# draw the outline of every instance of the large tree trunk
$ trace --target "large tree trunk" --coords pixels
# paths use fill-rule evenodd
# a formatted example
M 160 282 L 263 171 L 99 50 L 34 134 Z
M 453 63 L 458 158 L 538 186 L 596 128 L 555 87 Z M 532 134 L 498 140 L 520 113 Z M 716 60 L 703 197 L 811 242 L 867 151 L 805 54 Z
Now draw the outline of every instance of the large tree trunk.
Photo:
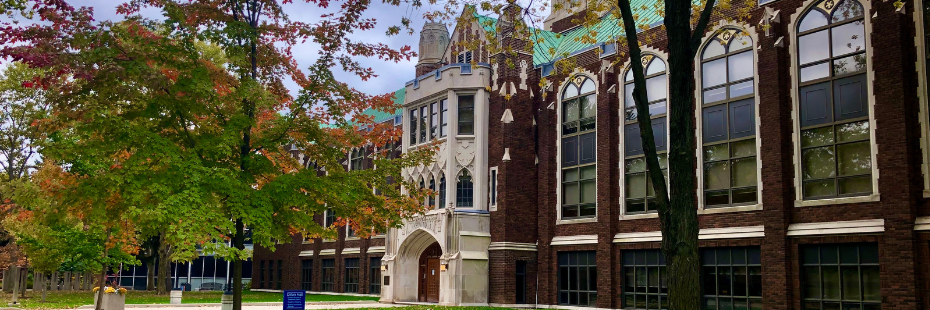
M 668 113 L 670 132 L 668 164 L 670 181 L 667 188 L 658 160 L 648 107 L 648 103 L 638 38 L 634 35 L 628 37 L 635 88 L 633 94 L 641 130 L 641 136 L 648 169 L 656 195 L 662 233 L 662 250 L 667 260 L 669 310 L 697 310 L 701 307 L 700 266 L 698 247 L 698 236 L 699 228 L 693 188 L 695 180 L 695 168 L 693 76 L 693 59 L 697 45 L 691 36 L 701 38 L 714 5 L 714 0 L 708 0 L 692 36 L 692 3 L 684 0 L 665 0 L 665 24 L 669 53 L 668 65 L 670 92 L 669 96 Z M 637 33 L 636 24 L 628 0 L 618 0 L 626 33 Z
M 99 289 L 96 295 L 95 310 L 101 310 L 102 304 L 102 297 L 104 293 L 106 284 L 105 282 L 106 272 L 108 266 L 104 265 L 104 267 L 99 276 L 98 281 L 99 285 Z
M 165 241 L 165 234 L 161 232 L 158 250 L 158 282 L 156 294 L 161 295 L 167 294 L 171 290 L 170 269 L 170 251 L 169 247 Z
M 42 278 L 41 289 L 42 295 L 41 300 L 42 302 L 46 302 L 49 281 L 48 277 L 49 276 L 44 273 L 42 273 L 41 278 Z
M 242 259 L 233 259 L 233 293 L 234 297 L 233 302 L 233 310 L 242 310 Z M 235 249 L 244 250 L 244 226 L 241 220 L 237 218 L 236 223 L 236 233 L 233 240 Z
M 51 291 L 58 291 L 59 289 L 59 273 L 58 271 L 54 271 L 51 276 L 49 283 L 49 286 Z
M 20 288 L 20 293 L 19 291 L 20 297 L 24 298 L 27 289 L 28 283 L 28 265 L 24 267 L 20 274 L 20 279 L 21 283 Z
M 146 289 L 148 291 L 152 291 L 156 290 L 155 283 L 155 274 L 156 268 L 155 266 L 156 260 L 153 255 L 147 260 L 146 265 L 147 266 Z
M 5 270 L 3 272 L 3 282 L 2 289 L 4 293 L 8 293 L 12 292 L 13 282 L 12 269 L 12 265 Z

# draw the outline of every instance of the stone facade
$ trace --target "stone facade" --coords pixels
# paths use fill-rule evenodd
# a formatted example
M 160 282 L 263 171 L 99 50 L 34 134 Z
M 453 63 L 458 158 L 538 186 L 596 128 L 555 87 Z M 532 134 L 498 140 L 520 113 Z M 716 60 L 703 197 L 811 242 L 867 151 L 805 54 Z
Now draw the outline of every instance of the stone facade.
M 602 54 L 597 45 L 570 50 L 576 69 L 570 74 L 553 73 L 536 51 L 521 51 L 523 40 L 503 35 L 500 42 L 517 48 L 518 53 L 489 55 L 483 48 L 473 51 L 471 63 L 457 63 L 461 40 L 483 39 L 482 31 L 494 31 L 475 23 L 456 26 L 442 59 L 418 63 L 417 78 L 405 84 L 403 103 L 403 152 L 418 146 L 411 112 L 444 100 L 448 110 L 448 131 L 435 137 L 440 146 L 435 165 L 405 170 L 404 177 L 413 180 L 445 180 L 445 204 L 375 239 L 319 241 L 303 245 L 299 236 L 273 253 L 259 247 L 255 249 L 253 279 L 258 279 L 262 260 L 284 260 L 284 289 L 300 288 L 301 260 L 313 259 L 311 291 L 320 291 L 321 259 L 335 258 L 335 292 L 342 292 L 343 258 L 362 257 L 359 294 L 369 293 L 370 257 L 382 257 L 381 302 L 415 302 L 420 300 L 420 254 L 433 243 L 441 245 L 438 304 L 561 307 L 575 306 L 560 283 L 561 254 L 593 250 L 596 268 L 590 308 L 639 308 L 629 291 L 627 254 L 659 248 L 659 223 L 656 213 L 628 213 L 625 159 L 624 76 L 630 62 L 623 47 Z M 701 228 L 699 243 L 702 250 L 737 249 L 758 250 L 761 293 L 744 299 L 765 309 L 801 309 L 831 306 L 830 298 L 811 295 L 807 253 L 817 249 L 877 248 L 879 297 L 850 297 L 845 291 L 841 301 L 878 309 L 930 309 L 930 177 L 926 174 L 930 153 L 930 102 L 927 98 L 924 3 L 905 0 L 899 8 L 892 2 L 861 0 L 866 92 L 871 190 L 869 194 L 823 199 L 805 199 L 801 139 L 799 83 L 798 53 L 800 20 L 814 7 L 833 7 L 817 0 L 772 0 L 755 7 L 744 25 L 713 20 L 704 38 L 705 43 L 723 29 L 743 30 L 752 43 L 755 120 L 757 195 L 755 203 L 718 207 L 704 205 L 704 168 L 700 169 L 694 192 Z M 579 76 L 594 82 L 596 185 L 595 216 L 562 218 L 562 91 Z M 572 17 L 584 13 L 572 9 L 545 20 L 548 31 L 573 32 Z M 653 28 L 644 32 L 655 37 L 643 51 L 657 59 L 667 60 L 663 29 Z M 473 134 L 459 134 L 459 104 L 473 99 Z M 465 170 L 473 183 L 471 206 L 459 205 L 457 181 Z M 696 90 L 695 125 L 701 142 L 701 90 Z M 695 82 L 701 88 L 701 58 L 696 58 Z M 253 289 L 268 289 L 257 280 L 253 280 Z M 443 33 L 432 24 L 430 32 Z M 549 85 L 539 86 L 543 76 Z

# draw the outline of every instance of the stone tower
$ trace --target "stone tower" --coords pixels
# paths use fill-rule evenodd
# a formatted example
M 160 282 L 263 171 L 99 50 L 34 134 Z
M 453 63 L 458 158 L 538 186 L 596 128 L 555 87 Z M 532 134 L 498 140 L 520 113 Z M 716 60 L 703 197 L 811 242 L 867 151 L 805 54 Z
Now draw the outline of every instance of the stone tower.
M 416 66 L 416 76 L 420 76 L 438 68 L 442 67 L 442 59 L 446 49 L 450 41 L 450 36 L 445 24 L 434 22 L 426 22 L 420 34 L 419 49 L 419 60 Z

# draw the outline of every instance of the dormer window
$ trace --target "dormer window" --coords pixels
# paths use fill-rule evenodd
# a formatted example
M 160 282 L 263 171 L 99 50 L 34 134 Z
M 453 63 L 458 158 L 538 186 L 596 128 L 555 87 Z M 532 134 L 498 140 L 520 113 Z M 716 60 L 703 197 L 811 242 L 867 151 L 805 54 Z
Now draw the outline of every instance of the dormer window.
M 471 63 L 472 61 L 472 51 L 464 51 L 466 52 L 462 52 L 457 55 L 457 63 Z

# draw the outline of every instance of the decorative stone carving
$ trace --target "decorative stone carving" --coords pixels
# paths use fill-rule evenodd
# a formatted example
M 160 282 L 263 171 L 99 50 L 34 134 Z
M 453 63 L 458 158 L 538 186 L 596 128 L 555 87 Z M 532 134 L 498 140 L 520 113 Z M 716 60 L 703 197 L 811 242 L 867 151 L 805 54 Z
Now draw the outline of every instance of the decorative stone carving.
M 443 220 L 446 214 L 442 213 L 435 214 L 419 216 L 416 216 L 406 221 L 403 226 L 399 231 L 402 236 L 406 236 L 409 235 L 416 230 L 421 228 L 434 235 L 440 235 L 443 231 Z
M 519 76 L 521 80 L 520 85 L 519 85 L 521 90 L 526 90 L 527 86 L 526 81 L 528 77 L 527 71 L 528 65 L 525 59 L 521 61 L 520 65 L 521 69 L 521 72 Z
M 459 164 L 463 167 L 468 167 L 475 158 L 476 148 L 473 141 L 467 141 L 459 140 L 457 142 L 456 159 Z

